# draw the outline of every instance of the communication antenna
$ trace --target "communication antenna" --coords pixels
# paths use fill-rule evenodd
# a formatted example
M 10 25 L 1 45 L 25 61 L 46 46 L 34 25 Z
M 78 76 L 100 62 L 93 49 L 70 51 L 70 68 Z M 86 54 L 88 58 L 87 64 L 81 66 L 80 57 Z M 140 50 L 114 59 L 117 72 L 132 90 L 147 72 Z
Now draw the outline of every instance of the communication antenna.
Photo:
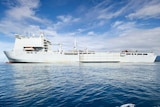
M 44 37 L 44 32 L 40 32 L 40 37 Z
M 77 41 L 75 37 L 74 44 L 74 50 L 77 50 Z
M 33 32 L 32 36 L 35 37 L 35 34 Z

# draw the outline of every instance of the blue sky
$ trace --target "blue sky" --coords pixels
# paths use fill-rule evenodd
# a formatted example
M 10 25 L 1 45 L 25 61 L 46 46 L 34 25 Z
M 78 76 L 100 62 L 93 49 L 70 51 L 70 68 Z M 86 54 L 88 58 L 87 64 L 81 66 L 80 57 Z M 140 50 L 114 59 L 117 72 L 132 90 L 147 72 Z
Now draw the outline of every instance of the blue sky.
M 0 37 L 1 35 L 0 44 L 0 57 L 1 61 L 7 60 L 6 59 L 3 53 L 4 50 L 12 50 L 14 43 L 14 34 L 29 35 L 34 34 L 39 35 L 42 31 L 53 43 L 62 43 L 65 50 L 74 48 L 73 47 L 75 37 L 77 39 L 78 49 L 83 49 L 88 48 L 89 50 L 106 51 L 120 51 L 125 49 L 136 50 L 148 50 L 160 54 L 160 0 L 0 0 Z M 57 48 L 55 46 L 55 51 Z

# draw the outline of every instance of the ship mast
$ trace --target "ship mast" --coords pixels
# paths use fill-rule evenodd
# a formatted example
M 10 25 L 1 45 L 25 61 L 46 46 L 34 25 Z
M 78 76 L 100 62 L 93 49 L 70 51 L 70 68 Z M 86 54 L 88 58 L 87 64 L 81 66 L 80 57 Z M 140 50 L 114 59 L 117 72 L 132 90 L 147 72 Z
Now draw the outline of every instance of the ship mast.
M 44 37 L 44 32 L 41 32 L 40 35 L 40 37 Z
M 77 50 L 77 41 L 75 37 L 74 44 L 74 50 Z

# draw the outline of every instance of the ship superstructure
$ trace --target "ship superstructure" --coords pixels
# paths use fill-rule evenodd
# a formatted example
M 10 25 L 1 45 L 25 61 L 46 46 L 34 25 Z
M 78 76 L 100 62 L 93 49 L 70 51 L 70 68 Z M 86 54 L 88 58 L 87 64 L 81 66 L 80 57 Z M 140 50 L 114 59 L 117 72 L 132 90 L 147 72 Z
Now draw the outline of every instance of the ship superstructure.
M 102 62 L 144 62 L 154 62 L 156 58 L 156 56 L 154 53 L 150 52 L 151 53 L 146 52 L 130 51 L 124 50 L 126 51 L 118 52 L 101 52 L 89 51 L 88 49 L 81 51 L 83 50 L 77 50 L 76 43 L 72 51 L 64 51 L 61 44 L 59 44 L 59 47 L 58 51 L 53 51 L 52 48 L 52 44 L 50 41 L 45 38 L 44 34 L 39 35 L 41 36 L 25 36 L 15 35 L 15 43 L 14 47 L 12 51 L 4 51 L 5 54 L 10 62 L 27 62 L 48 63 L 67 62 L 81 62 L 85 63 Z

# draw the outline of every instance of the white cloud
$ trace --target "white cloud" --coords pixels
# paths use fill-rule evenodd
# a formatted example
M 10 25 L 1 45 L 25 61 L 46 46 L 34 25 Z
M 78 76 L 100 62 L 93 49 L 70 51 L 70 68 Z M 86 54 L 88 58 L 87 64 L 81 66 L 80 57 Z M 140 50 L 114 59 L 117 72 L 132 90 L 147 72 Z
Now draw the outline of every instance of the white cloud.
M 116 27 L 122 24 L 124 22 L 120 21 L 116 21 L 112 26 L 112 27 Z
M 92 31 L 91 31 L 87 33 L 87 35 L 92 36 L 97 35 Z
M 131 6 L 133 6 L 133 4 L 135 1 L 133 3 L 133 0 L 128 1 L 130 2 L 125 1 L 124 3 L 124 1 L 120 1 L 113 4 L 111 4 L 109 3 L 113 1 L 103 0 L 105 1 L 97 5 L 97 6 L 93 9 L 98 10 L 97 20 L 98 19 L 105 19 L 107 21 L 113 18 L 115 18 L 121 15 L 123 15 L 129 11 L 130 11 Z M 122 4 L 123 4 L 125 5 L 121 7 Z
M 75 22 L 79 20 L 79 18 L 74 18 L 70 15 L 65 15 L 67 16 L 62 15 L 61 16 L 57 16 L 57 18 L 61 20 L 62 22 L 67 23 L 71 22 Z
M 68 26 L 69 28 L 69 25 L 73 25 L 73 23 L 75 23 L 79 21 L 81 19 L 79 18 L 74 18 L 73 16 L 69 15 L 59 15 L 61 16 L 57 16 L 57 18 L 59 21 L 58 22 L 54 24 L 54 29 L 60 29 L 64 27 L 64 26 Z
M 148 1 L 148 2 L 143 4 L 140 9 L 138 9 L 134 12 L 129 14 L 127 17 L 131 19 L 136 18 L 144 19 L 153 18 L 160 18 L 160 9 L 159 11 L 160 4 L 159 0 L 151 0 L 153 1 Z
M 33 20 L 41 22 L 42 20 L 39 18 L 35 16 L 35 10 L 33 10 L 39 7 L 39 0 L 33 0 L 35 1 L 31 0 L 17 0 L 16 6 L 14 6 L 10 7 L 10 9 L 6 11 L 6 13 L 7 17 L 12 18 L 12 19 L 20 21 L 20 20 L 24 20 L 24 18 L 29 18 Z
M 116 50 L 129 49 L 146 50 L 158 51 L 160 52 L 159 48 L 160 46 L 159 39 L 160 41 L 160 27 L 147 29 L 139 28 L 137 28 L 137 24 L 134 22 L 128 22 L 116 21 L 112 26 L 112 30 L 111 32 L 117 33 L 118 36 L 115 37 L 107 40 L 108 46 L 111 46 L 109 47 Z
M 128 31 L 124 32 L 122 32 L 121 35 L 124 35 L 124 34 L 125 32 L 125 35 L 125 36 L 116 37 L 111 39 L 107 40 L 107 42 L 110 47 L 111 50 L 111 48 L 116 49 L 131 49 L 146 50 L 150 50 L 154 51 L 155 50 L 159 50 L 160 53 L 159 47 L 160 47 L 159 39 L 160 41 L 160 34 L 159 30 L 160 32 L 160 27 L 157 28 L 149 29 L 133 29 L 127 32 Z
M 126 22 L 120 21 L 116 21 L 112 26 L 112 28 L 116 29 L 118 31 L 119 30 L 120 31 L 124 30 L 122 31 L 127 31 L 132 29 L 132 31 L 135 27 L 136 29 L 136 23 L 134 22 Z
M 114 12 L 114 11 L 111 10 L 116 7 L 112 6 L 112 9 L 108 8 L 107 8 L 100 10 L 100 12 L 97 18 L 100 19 L 104 19 L 108 20 L 118 16 L 122 14 L 125 8 L 126 7 L 121 8 L 121 9 Z
M 40 5 L 40 1 L 38 0 L 14 0 L 6 3 L 9 8 L 6 12 L 5 17 L 3 17 L 0 21 L 0 27 L 1 27 L 0 31 L 2 34 L 9 35 L 13 35 L 15 33 L 23 34 L 30 33 L 39 34 L 39 32 L 43 32 L 42 31 L 50 35 L 57 35 L 55 30 L 49 26 L 53 25 L 53 24 L 50 20 L 40 17 L 36 15 L 36 11 L 39 7 Z M 45 26 L 42 30 L 41 25 Z M 34 24 L 34 23 L 38 23 L 39 24 Z
M 128 12 L 136 6 L 133 6 L 133 2 L 134 4 L 138 2 L 133 1 L 135 0 L 127 1 L 122 1 L 114 3 L 112 2 L 114 1 L 108 0 L 104 0 L 100 2 L 99 2 L 94 6 L 90 8 L 88 8 L 84 6 L 80 6 L 80 10 L 79 8 L 77 8 L 76 13 L 79 13 L 80 14 L 79 18 L 80 17 L 79 23 L 81 23 L 85 26 L 83 26 L 83 31 L 87 31 L 92 30 L 99 27 L 108 26 L 107 24 L 109 24 L 112 20 L 113 19 L 126 14 Z M 121 5 L 123 4 L 124 6 Z

